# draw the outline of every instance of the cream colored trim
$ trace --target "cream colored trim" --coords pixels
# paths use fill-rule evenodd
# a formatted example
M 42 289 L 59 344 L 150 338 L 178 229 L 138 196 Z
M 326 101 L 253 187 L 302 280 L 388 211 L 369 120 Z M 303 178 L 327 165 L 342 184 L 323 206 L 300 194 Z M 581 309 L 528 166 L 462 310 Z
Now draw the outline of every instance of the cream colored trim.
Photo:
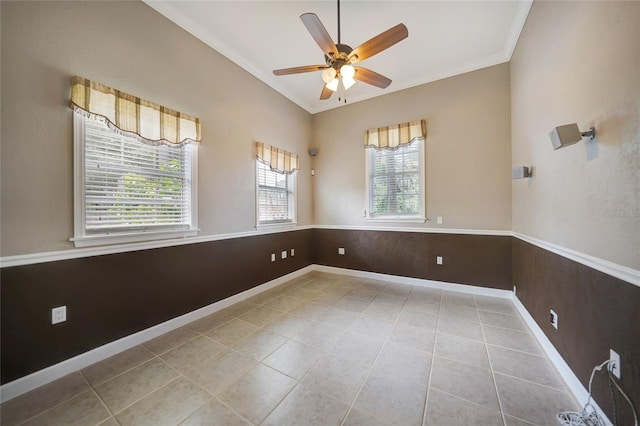
M 239 238 L 278 233 L 312 229 L 311 225 L 305 225 L 286 230 L 283 229 L 261 230 L 224 234 L 220 234 L 205 236 L 165 240 L 126 244 L 118 244 L 89 248 L 84 248 L 10 256 L 0 257 L 0 268 L 57 261 L 110 254 L 176 246 Z
M 522 234 L 513 232 L 513 236 L 521 240 L 579 263 L 640 287 L 640 271 L 599 258 L 563 247 Z
M 350 226 L 328 225 L 314 225 L 313 228 L 318 229 L 352 230 L 375 231 L 411 232 L 424 233 L 455 234 L 480 235 L 503 236 L 512 236 L 512 232 L 507 230 L 486 230 L 466 229 L 444 228 L 405 227 L 395 226 Z

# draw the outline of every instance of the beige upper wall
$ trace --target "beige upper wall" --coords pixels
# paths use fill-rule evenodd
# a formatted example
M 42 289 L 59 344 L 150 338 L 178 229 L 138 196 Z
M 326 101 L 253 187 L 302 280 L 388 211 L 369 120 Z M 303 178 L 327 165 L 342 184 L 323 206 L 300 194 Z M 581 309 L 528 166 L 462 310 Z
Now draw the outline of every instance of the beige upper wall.
M 533 165 L 535 176 L 530 180 L 513 181 L 513 230 L 551 243 L 640 270 L 640 2 L 534 2 L 511 62 L 513 165 Z M 548 133 L 554 126 L 576 122 L 583 131 L 594 125 L 598 134 L 595 140 L 584 139 L 577 144 L 553 152 Z
M 199 223 L 201 236 L 252 230 L 255 224 L 255 155 L 253 141 L 260 140 L 300 154 L 301 168 L 298 179 L 298 220 L 300 224 L 310 224 L 312 219 L 308 148 L 311 135 L 311 116 L 307 113 L 141 2 L 13 2 L 1 1 L 2 116 L 1 227 L 3 256 L 72 248 L 68 239 L 73 236 L 73 166 L 72 112 L 67 106 L 70 89 L 70 76 L 77 74 L 100 82 L 200 118 L 202 123 L 202 143 L 199 150 Z
M 366 207 L 365 152 L 363 145 L 364 131 L 369 128 L 420 119 L 427 119 L 426 162 L 426 203 L 427 215 L 431 220 L 423 225 L 409 224 L 410 227 L 511 230 L 511 187 L 510 110 L 509 65 L 502 64 L 334 109 L 313 116 L 313 142 L 320 152 L 313 162 L 316 172 L 313 182 L 314 188 L 314 223 L 321 225 L 367 225 L 362 213 Z M 444 224 L 437 225 L 435 216 L 443 216 Z

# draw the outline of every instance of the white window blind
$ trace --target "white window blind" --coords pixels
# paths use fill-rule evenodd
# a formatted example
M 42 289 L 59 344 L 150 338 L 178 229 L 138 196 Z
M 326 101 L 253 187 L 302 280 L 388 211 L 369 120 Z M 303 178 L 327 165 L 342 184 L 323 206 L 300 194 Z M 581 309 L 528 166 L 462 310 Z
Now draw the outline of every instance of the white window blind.
M 295 173 L 291 174 L 286 174 L 272 171 L 270 167 L 257 159 L 257 198 L 258 224 L 280 223 L 295 222 L 295 184 L 294 179 Z
M 368 182 L 369 216 L 373 218 L 386 216 L 405 217 L 415 217 L 424 215 L 423 187 L 424 161 L 422 153 L 423 138 L 418 138 L 409 144 L 403 145 L 395 149 L 379 149 L 367 148 L 368 162 Z
M 142 143 L 133 137 L 124 136 L 113 131 L 100 121 L 79 116 L 74 119 L 82 121 L 76 131 L 82 139 L 80 150 L 81 176 L 82 184 L 76 187 L 76 200 L 80 199 L 80 223 L 76 223 L 76 245 L 94 245 L 77 243 L 85 237 L 110 236 L 135 233 L 144 234 L 173 231 L 182 232 L 195 229 L 193 178 L 194 154 L 198 147 L 190 143 L 181 146 L 151 145 Z

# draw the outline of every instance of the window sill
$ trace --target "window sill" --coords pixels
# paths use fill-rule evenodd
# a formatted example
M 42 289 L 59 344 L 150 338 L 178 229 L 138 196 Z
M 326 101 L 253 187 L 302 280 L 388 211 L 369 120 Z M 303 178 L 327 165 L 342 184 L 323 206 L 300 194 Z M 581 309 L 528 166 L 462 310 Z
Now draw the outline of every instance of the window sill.
M 199 229 L 182 230 L 156 231 L 128 233 L 106 234 L 75 237 L 70 239 L 76 247 L 87 247 L 116 244 L 124 244 L 128 243 L 150 241 L 154 240 L 169 239 L 192 237 L 197 235 Z
M 386 216 L 384 217 L 369 217 L 365 218 L 365 221 L 373 223 L 424 223 L 430 219 L 423 217 L 406 217 Z
M 293 229 L 297 226 L 297 222 L 280 222 L 278 223 L 272 223 L 258 224 L 254 227 L 258 230 L 270 231 L 271 230 L 288 230 Z

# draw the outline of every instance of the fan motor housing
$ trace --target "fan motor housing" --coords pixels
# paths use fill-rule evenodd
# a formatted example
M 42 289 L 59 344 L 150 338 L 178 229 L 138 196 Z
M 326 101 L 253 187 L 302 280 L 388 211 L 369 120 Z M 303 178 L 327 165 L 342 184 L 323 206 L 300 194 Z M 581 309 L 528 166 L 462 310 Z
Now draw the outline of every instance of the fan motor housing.
M 325 54 L 325 60 L 327 65 L 336 69 L 338 69 L 343 65 L 350 63 L 349 55 L 353 50 L 349 45 L 339 43 L 341 44 L 336 44 L 336 47 L 339 53 L 338 57 L 330 56 Z

